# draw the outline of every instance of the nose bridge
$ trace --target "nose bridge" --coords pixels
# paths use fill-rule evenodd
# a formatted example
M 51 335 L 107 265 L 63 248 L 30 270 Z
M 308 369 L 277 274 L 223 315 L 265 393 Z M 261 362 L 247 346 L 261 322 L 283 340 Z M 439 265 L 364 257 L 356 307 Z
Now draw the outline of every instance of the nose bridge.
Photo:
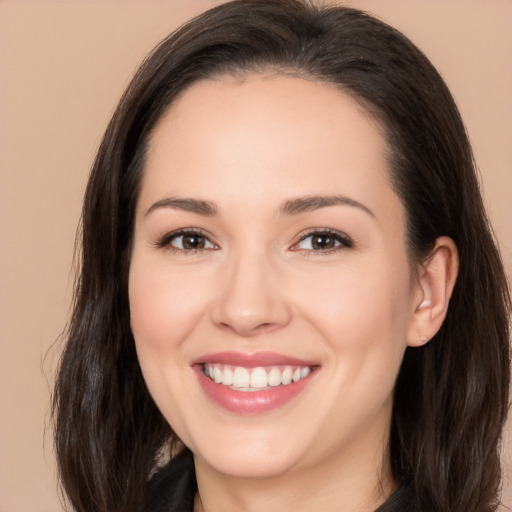
M 243 336 L 248 336 L 275 329 L 286 324 L 290 318 L 290 311 L 289 306 L 286 302 L 281 285 L 281 278 L 276 259 L 270 252 L 254 247 L 247 246 L 232 252 L 227 258 L 219 276 L 220 285 L 219 294 L 214 309 L 214 322 L 218 325 L 232 330 Z

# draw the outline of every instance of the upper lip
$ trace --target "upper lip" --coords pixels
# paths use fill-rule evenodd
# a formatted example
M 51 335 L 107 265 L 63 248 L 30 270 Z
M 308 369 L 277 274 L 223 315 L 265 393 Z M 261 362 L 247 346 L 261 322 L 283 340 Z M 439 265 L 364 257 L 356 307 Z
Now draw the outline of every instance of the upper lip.
M 315 362 L 272 352 L 265 352 L 249 353 L 228 351 L 226 352 L 218 352 L 204 355 L 195 359 L 191 362 L 191 366 L 199 364 L 223 364 L 251 368 L 267 366 L 274 366 L 283 365 L 306 367 L 317 366 Z

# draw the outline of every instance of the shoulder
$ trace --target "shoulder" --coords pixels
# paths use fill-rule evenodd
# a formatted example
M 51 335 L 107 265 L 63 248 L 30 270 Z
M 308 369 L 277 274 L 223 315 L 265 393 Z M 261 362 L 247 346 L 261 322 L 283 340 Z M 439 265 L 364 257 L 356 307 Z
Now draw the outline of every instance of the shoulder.
M 156 472 L 150 480 L 148 486 L 148 493 L 144 508 L 145 512 L 193 512 L 194 497 L 197 489 L 192 453 L 186 449 L 166 465 Z

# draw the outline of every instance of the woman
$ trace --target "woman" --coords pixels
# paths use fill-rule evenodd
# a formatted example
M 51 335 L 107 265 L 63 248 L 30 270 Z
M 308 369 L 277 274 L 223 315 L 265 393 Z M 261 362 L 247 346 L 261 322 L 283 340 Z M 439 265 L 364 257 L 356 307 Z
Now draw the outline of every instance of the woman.
M 146 60 L 127 89 L 106 132 L 88 184 L 82 220 L 82 268 L 76 292 L 76 303 L 55 391 L 56 445 L 63 487 L 75 511 L 153 510 L 282 510 L 421 511 L 492 511 L 499 501 L 499 441 L 508 406 L 510 301 L 502 265 L 484 213 L 468 139 L 451 95 L 426 57 L 396 30 L 358 11 L 342 7 L 320 8 L 294 0 L 233 2 L 214 8 L 171 35 Z

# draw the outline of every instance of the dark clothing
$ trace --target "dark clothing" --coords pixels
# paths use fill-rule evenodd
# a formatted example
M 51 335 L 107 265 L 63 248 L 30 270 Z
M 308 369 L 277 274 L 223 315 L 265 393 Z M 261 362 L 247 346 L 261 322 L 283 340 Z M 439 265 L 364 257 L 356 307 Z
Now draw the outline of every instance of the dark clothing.
M 144 511 L 149 512 L 193 512 L 194 498 L 197 491 L 197 484 L 195 476 L 195 471 L 192 453 L 186 448 L 182 453 L 173 459 L 165 466 L 160 469 L 151 479 L 149 483 L 149 496 Z M 413 508 L 414 494 L 410 487 L 403 486 L 392 495 L 376 512 L 413 512 L 417 509 Z
M 193 512 L 194 503 L 194 499 L 197 489 L 196 479 L 192 453 L 186 449 L 179 455 L 171 460 L 167 465 L 162 468 L 150 479 L 148 500 L 145 507 L 145 512 Z

